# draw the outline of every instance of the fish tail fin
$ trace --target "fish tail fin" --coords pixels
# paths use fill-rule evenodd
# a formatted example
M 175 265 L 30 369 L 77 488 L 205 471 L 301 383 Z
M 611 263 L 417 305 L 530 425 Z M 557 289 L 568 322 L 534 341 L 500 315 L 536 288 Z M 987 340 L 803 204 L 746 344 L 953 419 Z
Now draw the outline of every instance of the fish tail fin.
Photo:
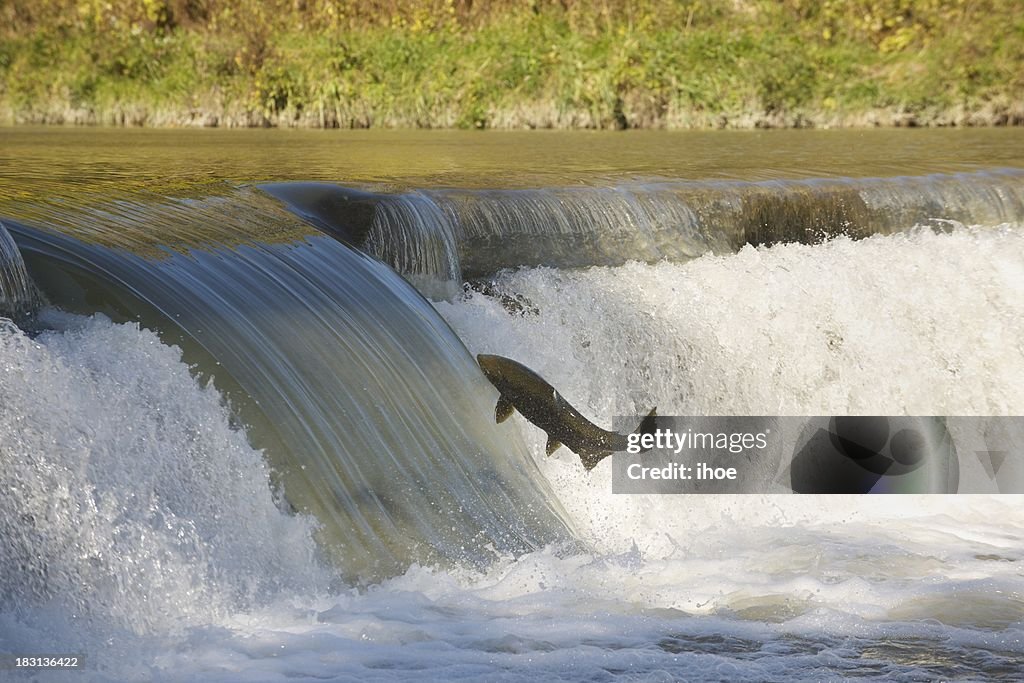
M 596 467 L 599 462 L 610 455 L 613 451 L 605 450 L 588 450 L 582 449 L 577 451 L 585 470 L 590 471 Z M 657 420 L 657 408 L 653 408 L 642 421 L 635 431 L 638 434 L 653 434 L 658 429 Z

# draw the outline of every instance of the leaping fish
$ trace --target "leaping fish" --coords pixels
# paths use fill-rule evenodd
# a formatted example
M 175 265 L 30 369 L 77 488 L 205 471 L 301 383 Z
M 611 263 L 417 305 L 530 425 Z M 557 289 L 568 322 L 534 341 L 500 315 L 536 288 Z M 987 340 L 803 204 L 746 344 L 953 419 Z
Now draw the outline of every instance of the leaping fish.
M 559 394 L 552 386 L 535 372 L 514 360 L 496 355 L 481 354 L 476 357 L 482 370 L 500 394 L 495 411 L 496 422 L 501 423 L 517 410 L 532 423 L 548 434 L 546 449 L 548 456 L 563 444 L 579 456 L 585 469 L 590 471 L 602 460 L 613 452 L 626 451 L 629 436 L 599 428 L 582 415 Z M 634 432 L 640 434 L 654 433 L 656 429 L 656 407 L 643 420 Z

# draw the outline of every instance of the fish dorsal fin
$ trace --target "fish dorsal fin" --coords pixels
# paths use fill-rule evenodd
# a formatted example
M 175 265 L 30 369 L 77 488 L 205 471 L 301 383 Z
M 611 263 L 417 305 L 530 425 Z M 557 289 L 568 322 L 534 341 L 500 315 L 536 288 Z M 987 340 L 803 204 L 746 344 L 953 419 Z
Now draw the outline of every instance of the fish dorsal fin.
M 514 405 L 503 396 L 500 396 L 495 409 L 495 417 L 496 423 L 502 423 L 510 417 L 514 411 Z
M 549 456 L 563 444 L 553 437 L 549 436 L 547 441 L 546 448 L 546 454 Z

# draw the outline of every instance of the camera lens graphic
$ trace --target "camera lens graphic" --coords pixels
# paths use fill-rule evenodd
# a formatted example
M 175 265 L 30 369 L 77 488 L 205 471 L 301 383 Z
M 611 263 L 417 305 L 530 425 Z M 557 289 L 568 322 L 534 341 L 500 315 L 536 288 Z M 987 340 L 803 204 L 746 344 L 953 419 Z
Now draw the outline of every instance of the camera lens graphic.
M 830 426 L 830 435 L 834 447 L 849 457 L 858 460 L 870 458 L 877 455 L 888 443 L 890 431 L 889 419 L 885 417 L 871 417 L 848 416 L 844 417 L 834 417 Z
M 928 454 L 928 445 L 926 439 L 919 431 L 912 429 L 904 429 L 897 432 L 892 438 L 889 445 L 890 455 L 899 464 L 910 467 L 923 463 Z
M 959 464 L 955 449 L 943 419 L 931 417 L 834 416 L 827 419 L 827 428 L 808 431 L 806 439 L 795 449 L 790 471 L 791 489 L 800 493 L 876 493 L 955 492 L 959 484 Z

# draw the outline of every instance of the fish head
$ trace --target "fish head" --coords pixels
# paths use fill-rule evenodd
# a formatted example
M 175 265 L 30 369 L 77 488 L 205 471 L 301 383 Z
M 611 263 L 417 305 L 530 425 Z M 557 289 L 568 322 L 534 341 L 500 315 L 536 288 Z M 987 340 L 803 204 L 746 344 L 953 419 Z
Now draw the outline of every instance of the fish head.
M 542 418 L 542 414 L 553 413 L 561 400 L 556 391 L 544 379 L 528 368 L 517 361 L 502 356 L 482 354 L 477 356 L 478 363 L 487 378 L 498 390 L 504 400 L 510 403 L 525 416 L 539 426 L 544 426 L 536 420 Z
M 477 357 L 478 364 L 485 375 L 492 383 L 497 384 L 501 382 L 504 377 L 506 368 L 508 364 L 506 359 L 500 356 L 485 354 L 479 354 Z

